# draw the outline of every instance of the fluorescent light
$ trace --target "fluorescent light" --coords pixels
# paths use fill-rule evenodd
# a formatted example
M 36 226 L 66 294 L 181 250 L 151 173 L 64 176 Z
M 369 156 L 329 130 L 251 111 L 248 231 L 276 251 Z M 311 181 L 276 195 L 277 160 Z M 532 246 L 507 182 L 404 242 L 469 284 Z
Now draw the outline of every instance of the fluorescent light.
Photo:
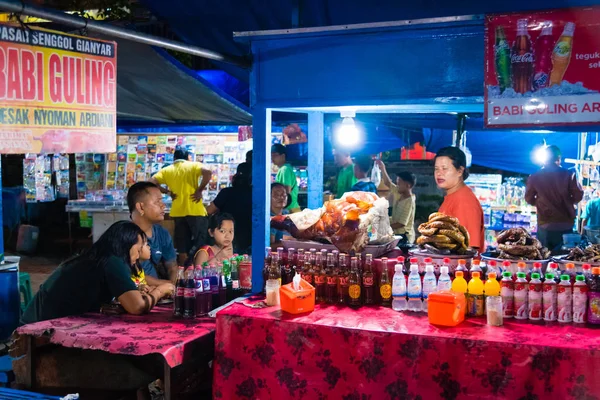
M 359 133 L 354 120 L 352 117 L 345 117 L 336 132 L 336 142 L 339 146 L 348 148 L 356 146 L 359 142 Z
M 548 146 L 544 140 L 544 144 L 539 146 L 535 151 L 534 149 L 534 161 L 539 165 L 545 165 L 548 160 L 549 156 L 547 149 Z

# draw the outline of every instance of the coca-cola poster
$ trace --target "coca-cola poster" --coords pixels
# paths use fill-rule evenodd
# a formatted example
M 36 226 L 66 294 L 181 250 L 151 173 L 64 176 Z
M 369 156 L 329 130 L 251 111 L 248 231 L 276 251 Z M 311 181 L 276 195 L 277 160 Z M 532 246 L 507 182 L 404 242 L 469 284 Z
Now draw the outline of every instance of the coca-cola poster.
M 517 13 L 487 16 L 485 34 L 485 127 L 511 128 L 518 127 L 576 125 L 581 124 L 598 124 L 600 120 L 600 7 L 581 8 L 545 11 L 533 13 Z

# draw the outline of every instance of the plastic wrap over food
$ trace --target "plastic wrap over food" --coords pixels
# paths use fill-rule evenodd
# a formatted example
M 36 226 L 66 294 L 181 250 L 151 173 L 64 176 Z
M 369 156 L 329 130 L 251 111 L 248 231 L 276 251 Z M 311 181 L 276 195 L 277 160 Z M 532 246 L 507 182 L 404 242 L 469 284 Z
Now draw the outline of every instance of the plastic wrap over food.
M 383 243 L 394 238 L 387 215 L 388 203 L 386 199 L 380 199 L 376 194 L 365 192 L 348 192 L 340 199 L 326 202 L 323 207 L 315 210 L 306 210 L 291 215 L 271 217 L 271 228 L 288 231 L 294 238 L 306 240 L 325 240 L 331 242 L 342 252 L 362 251 L 369 242 L 370 236 L 377 243 Z
M 368 234 L 368 244 L 384 244 L 389 242 L 394 239 L 394 234 L 390 224 L 390 220 L 388 215 L 389 201 L 385 198 L 379 198 L 373 203 L 373 207 L 365 214 L 360 216 L 360 223 L 359 230 L 365 230 Z

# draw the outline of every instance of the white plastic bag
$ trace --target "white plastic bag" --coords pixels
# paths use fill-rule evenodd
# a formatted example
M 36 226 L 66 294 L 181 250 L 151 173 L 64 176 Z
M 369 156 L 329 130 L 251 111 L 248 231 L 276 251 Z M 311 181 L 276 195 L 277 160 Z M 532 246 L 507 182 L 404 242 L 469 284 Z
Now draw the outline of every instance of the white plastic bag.
M 376 164 L 374 164 L 374 165 L 371 172 L 371 182 L 378 188 L 381 182 L 381 171 L 378 165 Z

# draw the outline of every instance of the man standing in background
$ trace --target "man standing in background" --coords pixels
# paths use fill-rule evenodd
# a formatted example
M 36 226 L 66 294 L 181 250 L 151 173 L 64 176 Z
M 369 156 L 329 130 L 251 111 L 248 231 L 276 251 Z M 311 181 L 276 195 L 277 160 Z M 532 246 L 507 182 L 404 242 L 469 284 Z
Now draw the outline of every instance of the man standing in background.
M 188 161 L 188 151 L 178 145 L 173 156 L 175 160 L 173 165 L 163 168 L 149 180 L 158 185 L 166 185 L 168 189 L 161 188 L 162 192 L 171 195 L 173 200 L 170 213 L 175 223 L 174 243 L 177 250 L 179 262 L 181 266 L 188 257 L 189 253 L 205 244 L 207 237 L 208 225 L 207 212 L 203 204 L 202 192 L 208 184 L 213 173 L 209 170 L 202 168 L 202 164 Z
M 286 147 L 279 143 L 273 145 L 271 151 L 272 162 L 279 168 L 276 178 L 276 182 L 284 185 L 291 198 L 291 202 L 287 209 L 291 213 L 300 212 L 300 207 L 298 201 L 298 186 L 296 176 L 291 165 L 287 163 L 286 154 Z
M 548 146 L 546 150 L 547 154 L 543 168 L 529 177 L 525 195 L 526 202 L 536 207 L 538 218 L 538 238 L 544 246 L 553 252 L 562 245 L 562 234 L 572 233 L 576 215 L 575 206 L 583 199 L 583 191 L 577 180 L 576 173 L 561 167 L 561 152 L 557 146 Z
M 335 163 L 340 169 L 337 179 L 336 196 L 338 199 L 342 197 L 344 193 L 351 191 L 351 189 L 357 181 L 354 175 L 354 166 L 349 152 L 335 149 L 334 152 L 334 159 Z

